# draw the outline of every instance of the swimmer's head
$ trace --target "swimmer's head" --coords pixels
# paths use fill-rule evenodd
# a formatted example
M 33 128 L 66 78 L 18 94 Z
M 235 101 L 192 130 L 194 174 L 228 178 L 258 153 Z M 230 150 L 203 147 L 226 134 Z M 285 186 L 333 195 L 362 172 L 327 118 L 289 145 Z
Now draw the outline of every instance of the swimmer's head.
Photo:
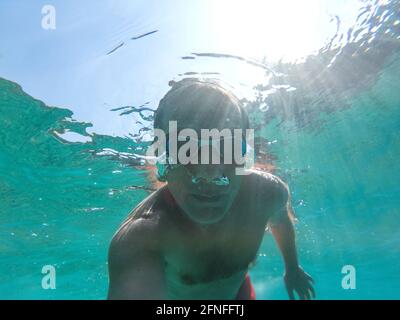
M 162 129 L 168 136 L 170 121 L 176 121 L 178 132 L 184 129 L 194 129 L 200 138 L 202 129 L 216 129 L 220 131 L 227 129 L 242 129 L 244 133 L 249 127 L 248 116 L 239 99 L 218 83 L 213 81 L 203 81 L 196 79 L 185 79 L 179 82 L 172 83 L 172 87 L 161 101 L 155 115 L 154 125 L 155 129 Z M 178 165 L 167 171 L 165 179 L 168 183 L 168 188 L 177 203 L 189 217 L 194 222 L 202 224 L 210 224 L 218 222 L 225 216 L 232 204 L 239 190 L 241 182 L 241 176 L 235 174 L 236 164 L 194 164 Z

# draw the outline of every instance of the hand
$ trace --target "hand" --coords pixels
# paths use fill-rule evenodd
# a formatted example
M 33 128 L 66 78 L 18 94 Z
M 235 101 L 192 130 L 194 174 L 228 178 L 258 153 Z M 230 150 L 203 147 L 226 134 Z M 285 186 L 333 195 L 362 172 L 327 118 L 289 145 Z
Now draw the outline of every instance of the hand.
M 294 269 L 286 270 L 284 277 L 285 284 L 290 300 L 295 300 L 294 291 L 295 291 L 301 300 L 309 300 L 316 297 L 315 292 L 313 287 L 314 281 L 311 276 L 304 271 L 299 265 L 298 267 Z

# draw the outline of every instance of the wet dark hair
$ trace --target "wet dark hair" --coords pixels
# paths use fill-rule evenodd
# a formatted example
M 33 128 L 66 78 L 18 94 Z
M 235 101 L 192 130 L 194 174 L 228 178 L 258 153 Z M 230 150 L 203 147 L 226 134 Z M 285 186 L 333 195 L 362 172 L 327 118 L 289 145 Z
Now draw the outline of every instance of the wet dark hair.
M 221 85 L 218 81 L 209 79 L 203 80 L 195 78 L 187 78 L 178 82 L 172 81 L 168 82 L 171 88 L 161 100 L 154 116 L 154 127 L 159 129 L 165 127 L 165 122 L 171 119 L 176 112 L 187 112 L 189 116 L 193 116 L 193 110 L 186 111 L 182 108 L 178 107 L 174 100 L 179 99 L 184 104 L 192 104 L 195 102 L 206 103 L 204 97 L 206 95 L 208 96 L 218 105 L 226 107 L 230 106 L 238 108 L 241 116 L 242 129 L 249 129 L 250 127 L 249 117 L 242 103 L 236 96 Z M 218 108 L 218 107 L 213 109 L 212 119 L 226 117 L 223 108 Z

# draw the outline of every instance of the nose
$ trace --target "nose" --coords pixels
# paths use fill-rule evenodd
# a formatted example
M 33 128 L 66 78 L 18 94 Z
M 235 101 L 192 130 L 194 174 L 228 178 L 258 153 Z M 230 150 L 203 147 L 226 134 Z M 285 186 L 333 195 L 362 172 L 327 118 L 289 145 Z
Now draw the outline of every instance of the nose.
M 217 164 L 200 164 L 198 165 L 194 165 L 191 169 L 192 173 L 195 178 L 202 179 L 208 182 L 221 178 L 224 174 L 223 165 Z

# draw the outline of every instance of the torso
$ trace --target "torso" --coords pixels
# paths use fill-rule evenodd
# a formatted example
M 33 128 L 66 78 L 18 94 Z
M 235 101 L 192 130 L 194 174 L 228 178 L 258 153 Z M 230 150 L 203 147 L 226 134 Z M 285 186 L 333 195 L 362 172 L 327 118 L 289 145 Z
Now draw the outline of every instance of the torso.
M 162 252 L 165 263 L 165 272 L 168 298 L 173 299 L 234 299 L 251 264 L 255 262 L 258 250 L 263 238 L 268 218 L 271 213 L 271 204 L 272 199 L 268 199 L 268 190 L 264 189 L 265 192 L 260 192 L 260 184 L 249 183 L 239 194 L 226 217 L 210 230 L 204 230 L 192 223 L 178 210 L 168 210 L 162 213 L 160 220 L 160 225 L 162 237 Z M 268 184 L 263 184 L 263 188 L 268 188 Z

